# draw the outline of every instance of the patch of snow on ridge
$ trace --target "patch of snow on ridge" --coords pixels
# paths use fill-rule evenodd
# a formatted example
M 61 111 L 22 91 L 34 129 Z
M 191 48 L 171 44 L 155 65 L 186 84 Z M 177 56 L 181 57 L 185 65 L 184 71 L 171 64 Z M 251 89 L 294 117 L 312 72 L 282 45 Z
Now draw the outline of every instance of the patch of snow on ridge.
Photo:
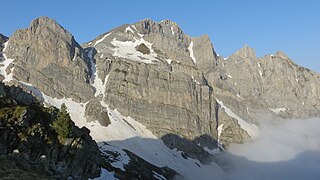
M 171 32 L 173 36 L 175 34 L 174 31 L 173 27 L 171 27 Z
M 11 82 L 9 81 L 13 80 L 13 71 L 14 67 L 13 67 L 9 70 L 12 71 L 8 74 L 7 75 L 6 69 L 7 69 L 9 65 L 13 63 L 14 59 L 8 59 L 5 53 L 2 54 L 4 58 L 4 61 L 0 62 L 0 63 L 2 66 L 0 68 L 0 74 L 4 76 L 5 80 L 4 78 L 3 82 Z M 7 41 L 5 44 L 4 42 L 4 47 L 3 52 L 4 52 L 7 47 L 8 43 Z
M 136 32 L 140 37 L 143 37 L 143 34 L 139 33 L 139 32 L 135 26 L 136 25 L 131 25 L 131 26 Z
M 236 119 L 241 128 L 245 130 L 251 137 L 254 137 L 258 135 L 258 127 L 253 124 L 251 124 L 247 122 L 237 115 L 223 104 L 223 102 L 217 99 L 216 99 L 218 103 L 219 104 L 221 109 L 224 109 L 228 116 L 229 116 Z
M 117 46 L 113 49 L 112 49 L 114 52 L 113 56 L 125 58 L 135 61 L 138 61 L 143 62 L 148 64 L 158 60 L 156 59 L 157 55 L 152 48 L 152 44 L 144 40 L 143 38 L 137 39 L 136 38 L 134 42 L 132 41 L 118 41 L 115 37 L 111 43 L 112 45 Z M 150 54 L 144 54 L 136 50 L 136 47 L 142 43 L 146 45 L 149 49 L 150 50 Z
M 273 109 L 269 109 L 272 111 L 277 114 L 282 113 L 280 112 L 285 112 L 286 110 L 286 108 L 275 108 Z
M 134 33 L 134 32 L 129 25 L 125 30 L 125 32 L 129 32 L 128 31 L 132 33 L 133 35 Z
M 130 26 L 134 29 L 134 30 L 138 32 L 137 28 L 133 25 Z
M 94 45 L 95 46 L 100 43 L 107 37 L 112 33 L 107 33 L 109 34 L 104 35 L 101 39 L 97 40 Z
M 188 49 L 190 53 L 190 57 L 196 65 L 196 58 L 194 57 L 193 48 L 193 42 L 192 40 L 188 48 Z

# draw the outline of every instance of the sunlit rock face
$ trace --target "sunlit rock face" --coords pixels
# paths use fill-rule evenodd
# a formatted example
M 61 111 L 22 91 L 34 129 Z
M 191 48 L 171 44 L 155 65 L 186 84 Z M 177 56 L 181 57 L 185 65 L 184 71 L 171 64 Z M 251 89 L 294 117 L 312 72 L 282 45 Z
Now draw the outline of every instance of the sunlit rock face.
M 45 17 L 40 17 L 31 22 L 30 26 L 25 29 L 19 29 L 11 36 L 6 48 L 5 53 L 7 57 L 14 60 L 10 68 L 13 68 L 13 75 L 15 79 L 28 83 L 30 83 L 39 89 L 44 93 L 52 97 L 63 98 L 63 97 L 75 99 L 75 101 L 82 102 L 88 101 L 93 96 L 93 90 L 89 83 L 90 70 L 87 64 L 87 55 L 79 44 L 74 40 L 73 36 L 52 19 Z

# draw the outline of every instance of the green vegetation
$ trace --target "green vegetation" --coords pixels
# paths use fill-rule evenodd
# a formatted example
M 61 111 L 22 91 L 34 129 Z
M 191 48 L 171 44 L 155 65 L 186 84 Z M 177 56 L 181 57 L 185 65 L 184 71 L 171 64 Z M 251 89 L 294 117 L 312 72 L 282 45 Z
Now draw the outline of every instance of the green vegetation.
M 73 137 L 74 124 L 67 110 L 67 108 L 65 104 L 62 104 L 61 107 L 60 111 L 58 112 L 57 117 L 53 122 L 52 125 L 53 129 L 57 132 L 59 141 L 61 142 L 65 141 L 65 139 Z

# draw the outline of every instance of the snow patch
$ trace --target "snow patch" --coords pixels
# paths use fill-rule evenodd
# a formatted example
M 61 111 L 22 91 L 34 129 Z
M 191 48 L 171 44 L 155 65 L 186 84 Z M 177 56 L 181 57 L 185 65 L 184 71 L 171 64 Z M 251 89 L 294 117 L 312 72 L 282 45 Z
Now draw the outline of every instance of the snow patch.
M 125 32 L 132 32 L 130 33 L 134 34 L 134 32 L 130 26 L 128 26 L 125 30 Z
M 143 34 L 139 33 L 139 32 L 135 26 L 136 25 L 131 25 L 131 26 L 137 33 L 140 37 L 143 37 Z
M 279 113 L 284 112 L 286 111 L 286 108 L 272 108 L 274 109 L 271 108 L 270 110 L 277 114 L 281 114 Z
M 223 128 L 224 124 L 220 124 L 217 129 L 218 131 L 218 141 L 219 143 L 219 139 L 223 130 Z
M 170 64 L 172 63 L 172 60 L 170 59 L 166 59 L 167 63 Z
M 109 34 L 104 35 L 101 39 L 97 40 L 94 45 L 95 46 L 100 43 L 107 37 L 112 33 L 107 33 Z
M 102 152 L 104 155 L 108 155 L 108 153 L 104 152 L 105 150 L 115 152 L 117 152 L 118 155 L 116 157 L 112 157 L 108 156 L 112 162 L 111 165 L 116 168 L 121 169 L 123 171 L 125 171 L 124 165 L 125 165 L 129 164 L 130 160 L 130 159 L 126 152 L 124 151 L 120 148 L 110 145 L 106 143 L 99 143 L 99 147 Z
M 8 74 L 7 75 L 6 69 L 7 69 L 9 65 L 13 63 L 14 59 L 8 59 L 5 53 L 2 54 L 4 58 L 4 61 L 0 62 L 0 63 L 2 66 L 0 68 L 0 74 L 4 76 L 4 78 L 3 82 L 11 82 L 9 81 L 13 80 L 13 74 L 14 66 L 9 70 L 12 71 Z M 4 42 L 4 47 L 3 52 L 6 50 L 8 43 L 7 41 L 5 44 Z
M 98 77 L 97 66 L 93 59 L 93 48 L 91 48 L 88 52 L 88 56 L 90 61 L 91 69 L 91 79 L 90 77 L 91 84 L 95 89 L 95 97 L 100 96 L 98 95 L 104 94 L 105 90 L 105 85 L 107 82 L 108 76 L 105 77 L 105 80 L 103 84 L 103 81 L 99 78 Z M 100 56 L 103 57 L 103 54 Z
M 232 76 L 230 74 L 226 73 L 227 77 L 231 78 L 232 80 Z
M 137 28 L 133 25 L 130 26 L 134 29 L 134 30 L 138 32 Z
M 156 179 L 161 180 L 166 180 L 166 178 L 160 174 L 156 173 L 158 172 L 152 171 L 154 175 L 152 176 Z
M 173 27 L 171 25 L 171 29 L 170 27 L 172 35 L 176 34 L 175 33 Z
M 103 168 L 102 167 L 100 177 L 94 178 L 96 180 L 117 180 L 117 177 L 116 179 L 115 174 L 114 172 L 110 172 L 107 170 Z
M 241 118 L 233 112 L 223 104 L 223 102 L 217 99 L 216 99 L 218 103 L 220 106 L 220 108 L 224 109 L 227 114 L 228 115 L 233 118 L 235 118 L 238 122 L 238 123 L 242 129 L 243 129 L 252 137 L 254 137 L 258 135 L 258 130 L 257 126 L 256 126 L 253 124 L 251 124 L 247 122 Z
M 220 152 L 219 148 L 212 149 L 212 150 L 206 147 L 203 147 L 203 151 L 204 150 L 210 154 L 215 155 L 219 153 L 220 153 Z
M 196 84 L 200 85 L 201 83 L 197 81 L 194 77 L 193 75 L 192 77 L 191 77 Z
M 134 39 L 136 40 L 134 42 L 130 41 L 124 41 L 126 42 L 121 41 L 117 41 L 115 37 L 111 43 L 112 44 L 117 47 L 113 48 L 115 49 L 112 49 L 114 52 L 113 56 L 125 58 L 135 61 L 138 61 L 149 64 L 150 63 L 154 63 L 154 61 L 159 61 L 156 59 L 157 55 L 152 48 L 153 45 L 142 38 L 138 39 Z M 143 43 L 149 48 L 150 52 L 150 54 L 144 54 L 136 50 L 136 47 Z
M 194 57 L 193 46 L 193 42 L 192 40 L 188 48 L 188 49 L 190 53 L 190 57 L 196 65 L 196 58 Z

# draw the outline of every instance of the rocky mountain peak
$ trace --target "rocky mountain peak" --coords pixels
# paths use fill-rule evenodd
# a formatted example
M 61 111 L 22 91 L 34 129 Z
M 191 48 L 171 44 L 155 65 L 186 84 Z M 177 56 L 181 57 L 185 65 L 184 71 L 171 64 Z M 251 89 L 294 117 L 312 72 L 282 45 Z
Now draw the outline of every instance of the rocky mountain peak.
M 70 40 L 71 38 L 74 42 L 74 39 L 72 35 L 66 30 L 57 22 L 53 19 L 52 19 L 48 17 L 42 16 L 32 21 L 29 27 L 30 31 L 33 33 L 38 34 L 42 34 L 42 31 L 46 31 L 43 33 L 48 33 L 49 29 L 50 30 L 61 37 L 62 37 L 66 40 Z
M 10 59 L 14 59 L 12 64 L 13 68 L 13 75 L 14 79 L 35 85 L 46 94 L 51 96 L 60 98 L 65 97 L 69 97 L 75 100 L 80 101 L 88 99 L 88 94 L 92 94 L 93 90 L 88 83 L 90 76 L 90 69 L 87 63 L 87 54 L 79 44 L 75 40 L 71 34 L 55 21 L 47 17 L 40 17 L 31 22 L 28 28 L 18 30 L 11 36 L 5 51 L 6 56 Z
M 246 45 L 240 49 L 236 52 L 234 54 L 240 57 L 244 58 L 248 58 L 255 59 L 256 57 L 255 50 L 247 45 Z
M 183 34 L 183 32 L 181 28 L 179 27 L 177 23 L 170 20 L 163 20 L 159 22 L 156 22 L 150 19 L 145 19 L 143 20 L 138 22 L 133 25 L 135 25 L 140 29 L 142 34 L 157 33 L 161 33 L 169 36 L 173 36 L 181 34 Z
M 8 39 L 9 38 L 0 33 L 0 44 L 5 43 Z
M 3 44 L 8 41 L 8 37 L 7 37 L 0 33 L 0 61 L 2 57 L 2 51 L 4 47 L 4 45 Z
M 290 59 L 285 53 L 281 51 L 277 51 L 275 55 L 277 57 L 282 58 L 280 59 L 285 59 L 289 60 Z

